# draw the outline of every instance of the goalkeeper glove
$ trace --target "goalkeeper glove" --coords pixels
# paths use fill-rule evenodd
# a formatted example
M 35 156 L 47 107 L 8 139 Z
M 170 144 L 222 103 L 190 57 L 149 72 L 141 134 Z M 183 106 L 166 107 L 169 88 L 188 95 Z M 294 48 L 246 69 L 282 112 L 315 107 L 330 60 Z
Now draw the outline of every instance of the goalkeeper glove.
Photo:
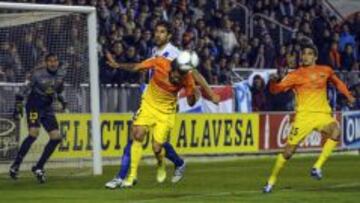
M 62 111 L 66 113 L 69 113 L 69 109 L 67 108 L 68 104 L 68 103 L 64 101 L 62 102 L 61 103 L 62 107 Z
M 61 108 L 62 112 L 68 113 L 69 112 L 68 107 L 67 109 L 68 104 L 62 96 L 59 96 L 58 99 L 58 101 L 61 103 L 62 109 Z
M 23 103 L 24 97 L 20 95 L 16 95 L 15 102 L 15 106 L 13 116 L 15 120 L 17 120 L 21 118 L 22 116 L 23 118 L 23 110 L 24 106 Z

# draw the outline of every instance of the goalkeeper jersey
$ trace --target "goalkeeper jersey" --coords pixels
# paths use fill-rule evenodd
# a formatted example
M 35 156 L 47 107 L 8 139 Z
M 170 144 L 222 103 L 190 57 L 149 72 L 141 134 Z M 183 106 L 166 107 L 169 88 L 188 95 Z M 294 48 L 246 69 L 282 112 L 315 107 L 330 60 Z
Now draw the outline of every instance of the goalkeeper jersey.
M 171 71 L 171 61 L 163 57 L 156 57 L 143 61 L 140 66 L 144 69 L 152 69 L 154 73 L 146 90 L 142 97 L 142 102 L 146 102 L 148 104 L 152 107 L 163 113 L 175 113 L 176 111 L 177 94 L 181 88 L 185 88 L 186 95 L 188 96 L 194 94 L 195 83 L 190 72 L 184 75 L 181 81 L 181 85 L 175 85 L 170 82 L 169 75 Z
M 351 94 L 345 84 L 339 79 L 331 68 L 327 66 L 316 65 L 311 67 L 301 67 L 294 71 L 289 73 L 280 83 L 272 82 L 270 84 L 270 93 L 276 93 L 292 89 L 295 94 L 295 100 L 296 104 L 295 109 L 296 112 L 317 112 L 330 113 L 331 109 L 327 97 L 327 83 L 330 82 L 334 84 L 338 90 L 348 98 L 350 98 Z
M 20 95 L 24 96 L 29 98 L 27 99 L 32 99 L 36 100 L 39 106 L 44 105 L 50 105 L 54 100 L 57 97 L 61 94 L 64 88 L 64 82 L 66 74 L 65 70 L 59 67 L 56 72 L 52 72 L 48 70 L 49 69 L 45 68 L 39 68 L 33 70 L 29 80 L 25 88 Z

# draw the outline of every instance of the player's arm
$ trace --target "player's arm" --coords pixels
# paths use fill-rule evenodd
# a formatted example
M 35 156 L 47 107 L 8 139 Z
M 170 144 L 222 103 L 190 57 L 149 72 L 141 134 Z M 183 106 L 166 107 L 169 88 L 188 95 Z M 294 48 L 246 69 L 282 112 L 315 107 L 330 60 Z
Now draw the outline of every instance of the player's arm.
M 56 90 L 56 96 L 57 100 L 61 103 L 62 107 L 62 110 L 65 111 L 66 111 L 68 104 L 63 94 L 64 88 L 64 84 L 62 81 L 61 83 L 57 89 Z
M 23 116 L 24 100 L 30 93 L 32 88 L 35 83 L 36 79 L 34 74 L 31 74 L 25 81 L 25 87 L 19 92 L 15 94 L 15 106 L 13 114 L 14 119 L 18 119 Z
M 331 75 L 329 79 L 331 83 L 333 83 L 337 89 L 339 91 L 344 95 L 345 95 L 348 100 L 349 103 L 352 104 L 355 102 L 355 98 L 354 98 L 344 82 L 340 79 L 339 79 L 335 73 L 331 70 Z
M 116 62 L 116 61 L 109 52 L 106 53 L 107 63 L 108 65 L 113 68 L 117 68 L 132 72 L 136 72 L 151 68 L 152 67 L 153 67 L 156 61 L 155 62 L 155 58 L 152 58 L 144 61 L 140 63 L 120 63 Z
M 300 79 L 300 78 L 295 72 L 291 72 L 293 73 L 290 73 L 286 76 L 279 82 L 278 83 L 279 79 L 277 76 L 278 75 L 271 75 L 270 78 L 270 82 L 269 89 L 272 94 L 277 94 L 281 92 L 285 92 L 292 88 L 297 84 Z
M 110 52 L 106 52 L 105 56 L 106 56 L 107 61 L 106 62 L 110 67 L 114 68 L 118 69 L 116 68 L 122 69 L 128 71 L 135 71 L 133 72 L 138 71 L 135 68 L 138 63 L 120 63 L 115 60 Z
M 192 75 L 197 84 L 199 84 L 204 90 L 207 95 L 209 95 L 210 98 L 213 103 L 218 104 L 220 100 L 220 96 L 218 94 L 214 93 L 205 79 L 195 68 L 193 71 L 192 69 Z

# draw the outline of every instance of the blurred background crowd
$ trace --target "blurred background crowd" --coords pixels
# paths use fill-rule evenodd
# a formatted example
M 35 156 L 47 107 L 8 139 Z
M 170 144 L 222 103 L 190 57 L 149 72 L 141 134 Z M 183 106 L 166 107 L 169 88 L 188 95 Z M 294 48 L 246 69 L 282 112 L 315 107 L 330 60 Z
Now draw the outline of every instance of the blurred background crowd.
M 300 63 L 300 44 L 304 41 L 312 41 L 317 47 L 319 51 L 318 63 L 329 65 L 344 79 L 355 95 L 359 98 L 360 94 L 359 72 L 360 50 L 360 12 L 345 20 L 341 20 L 323 5 L 321 0 L 142 0 L 23 0 L 11 2 L 23 2 L 74 5 L 91 5 L 96 7 L 98 12 L 98 41 L 100 61 L 100 79 L 102 84 L 111 84 L 115 85 L 141 83 L 147 78 L 142 74 L 125 72 L 120 70 L 115 70 L 107 66 L 104 56 L 105 51 L 110 51 L 116 59 L 122 62 L 138 62 L 149 57 L 154 46 L 152 39 L 152 31 L 159 20 L 165 20 L 172 23 L 174 30 L 172 43 L 182 49 L 195 49 L 201 58 L 201 64 L 198 68 L 211 85 L 231 85 L 233 70 L 260 69 L 277 69 L 280 74 L 286 74 L 289 69 L 296 69 Z M 24 79 L 16 76 L 17 72 L 28 71 L 41 62 L 43 55 L 55 49 L 62 49 L 65 54 L 62 59 L 76 68 L 76 62 L 88 56 L 81 54 L 83 49 L 82 45 L 82 28 L 75 23 L 57 22 L 48 25 L 54 27 L 51 34 L 45 36 L 33 29 L 29 30 L 23 39 L 21 45 L 4 39 L 0 43 L 0 81 L 17 82 Z M 276 97 L 268 93 L 265 80 L 260 75 L 255 77 L 252 87 L 253 101 L 253 108 L 260 111 L 273 110 L 291 110 L 292 106 L 284 108 L 283 100 L 292 98 L 291 92 Z M 71 38 L 73 42 L 79 42 L 79 45 L 73 44 L 55 45 L 50 41 L 54 37 Z M 336 103 L 338 109 L 344 108 L 341 97 Z M 251 19 L 250 25 L 243 19 L 247 16 L 256 16 Z M 61 36 L 61 30 L 71 30 L 65 36 Z M 359 100 L 354 108 L 360 109 Z M 282 30 L 278 27 L 287 28 Z

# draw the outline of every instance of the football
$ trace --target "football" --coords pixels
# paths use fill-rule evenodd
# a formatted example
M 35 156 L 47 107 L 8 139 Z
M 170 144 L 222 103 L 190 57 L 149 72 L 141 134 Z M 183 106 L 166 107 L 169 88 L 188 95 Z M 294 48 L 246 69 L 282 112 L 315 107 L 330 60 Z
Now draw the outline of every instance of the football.
M 199 58 L 196 52 L 192 51 L 181 51 L 176 59 L 176 62 L 178 66 L 181 71 L 188 71 L 195 68 L 199 65 Z

